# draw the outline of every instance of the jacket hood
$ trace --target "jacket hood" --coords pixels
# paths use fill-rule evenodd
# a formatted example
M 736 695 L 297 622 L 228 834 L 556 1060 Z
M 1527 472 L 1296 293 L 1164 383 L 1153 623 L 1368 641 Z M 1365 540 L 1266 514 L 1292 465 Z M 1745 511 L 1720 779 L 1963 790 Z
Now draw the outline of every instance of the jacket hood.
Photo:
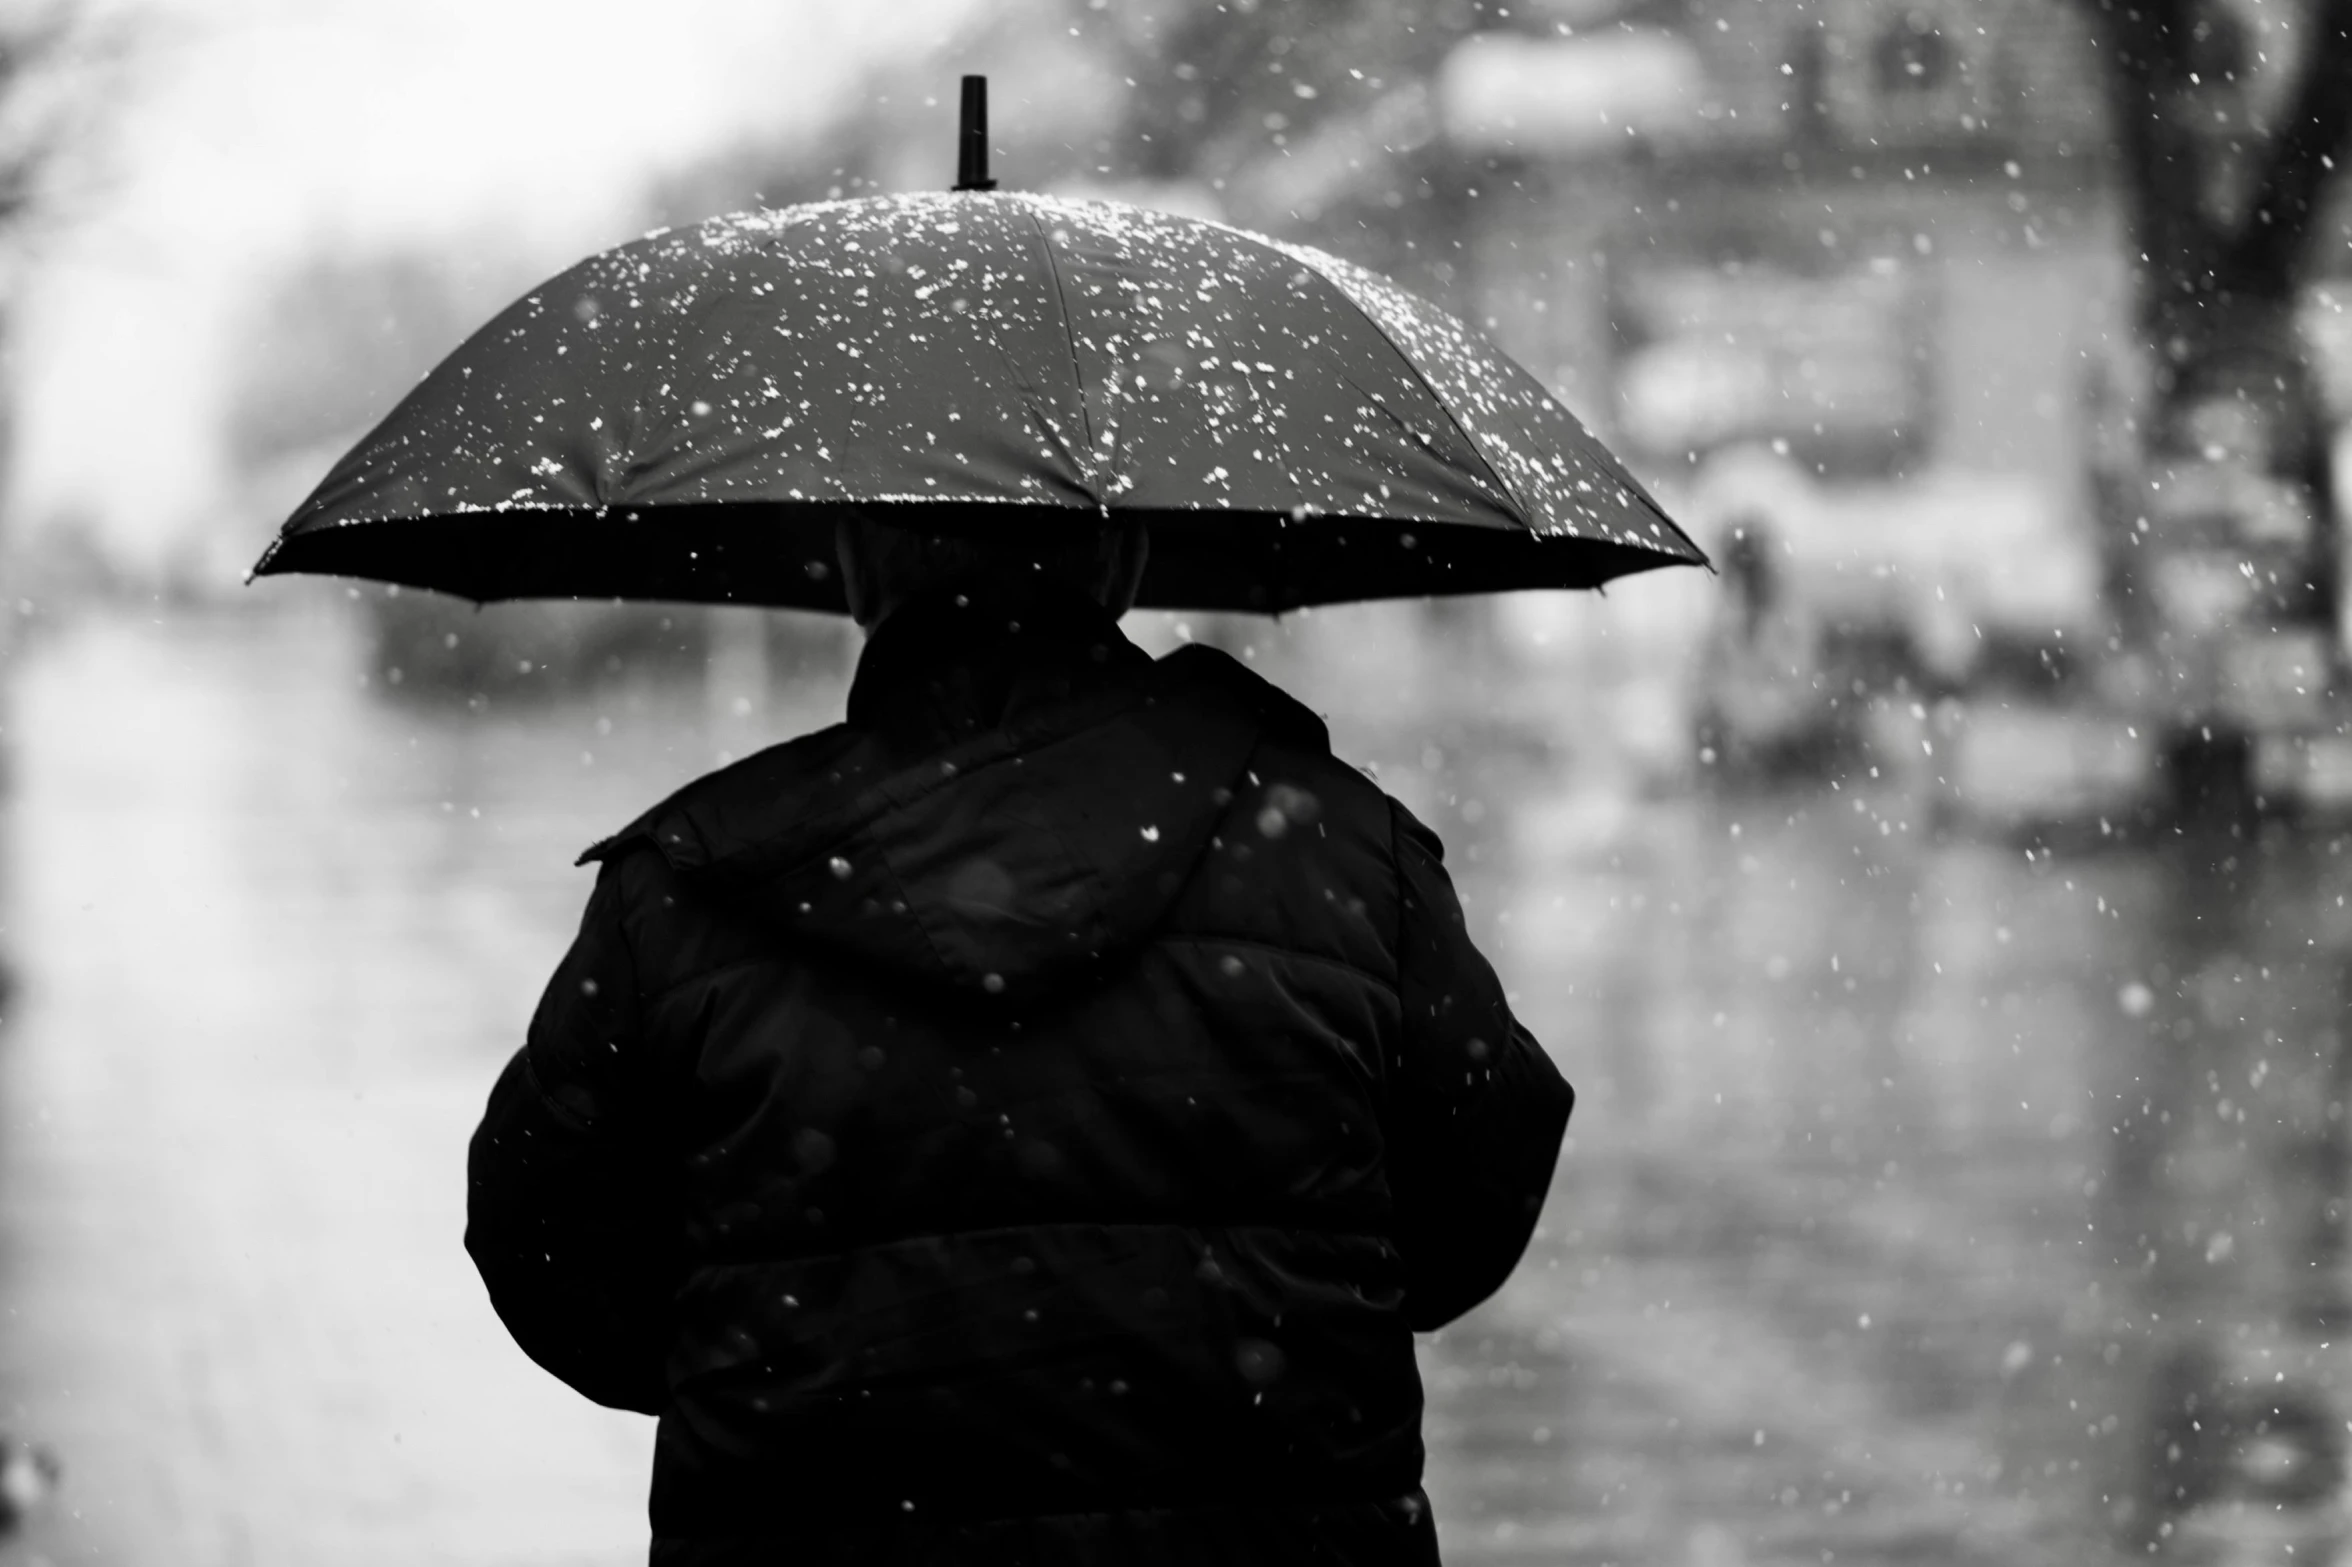
M 689 890 L 775 927 L 779 938 L 845 957 L 890 976 L 979 998 L 1030 1002 L 1086 983 L 1093 972 L 1146 939 L 1182 889 L 1238 791 L 1252 786 L 1246 764 L 1269 729 L 1306 730 L 1326 744 L 1320 720 L 1220 651 L 1190 646 L 1154 663 L 1119 639 L 1124 656 L 1079 694 L 1041 702 L 911 761 L 873 727 L 853 722 L 766 751 L 693 784 L 581 858 L 606 859 L 641 839 L 658 851 Z

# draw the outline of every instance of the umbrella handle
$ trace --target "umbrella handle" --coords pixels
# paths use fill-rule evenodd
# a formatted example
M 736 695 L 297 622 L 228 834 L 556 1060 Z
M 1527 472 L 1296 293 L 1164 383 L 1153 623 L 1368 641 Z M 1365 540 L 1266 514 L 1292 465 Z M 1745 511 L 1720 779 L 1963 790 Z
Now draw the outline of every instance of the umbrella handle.
M 956 191 L 984 191 L 996 189 L 996 183 L 988 174 L 987 113 L 987 78 L 983 75 L 964 75 L 962 81 L 959 145 L 959 169 Z

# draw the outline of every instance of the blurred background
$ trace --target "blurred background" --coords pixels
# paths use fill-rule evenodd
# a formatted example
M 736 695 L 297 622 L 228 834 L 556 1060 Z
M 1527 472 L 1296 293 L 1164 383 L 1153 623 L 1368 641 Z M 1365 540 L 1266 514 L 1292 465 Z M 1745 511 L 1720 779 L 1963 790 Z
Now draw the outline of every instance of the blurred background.
M 1443 832 L 1477 932 L 1582 1098 L 1542 1231 L 1506 1292 L 1421 1348 L 1440 1535 L 1465 1565 L 2352 1561 L 2348 1078 L 2352 763 L 2341 515 L 2352 458 L 2352 4 L 2314 0 L 903 0 L 881 8 L 785 0 L 0 0 L 0 1562 L 617 1563 L 641 1559 L 651 1423 L 580 1403 L 508 1344 L 461 1252 L 464 1142 L 587 893 L 572 854 L 695 773 L 838 715 L 856 642 L 838 622 L 731 610 L 469 605 L 331 582 L 239 583 L 283 515 L 418 375 L 502 303 L 592 249 L 719 210 L 950 183 L 956 74 L 991 74 L 1000 179 L 1232 220 L 1381 268 L 1488 329 L 1624 454 L 1722 566 L 1623 581 L 1613 591 L 1237 617 L 1137 616 L 1148 646 L 1215 640 L 1328 713 L 1338 745 Z

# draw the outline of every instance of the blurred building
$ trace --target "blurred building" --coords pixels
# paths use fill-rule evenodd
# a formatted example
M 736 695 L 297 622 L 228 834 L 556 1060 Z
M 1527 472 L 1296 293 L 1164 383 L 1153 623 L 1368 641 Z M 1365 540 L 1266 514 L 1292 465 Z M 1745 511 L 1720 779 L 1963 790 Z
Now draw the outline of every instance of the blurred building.
M 1668 477 L 1733 444 L 1764 443 L 1828 480 L 1915 477 L 1940 468 L 2019 473 L 2070 496 L 2083 485 L 2089 369 L 2130 332 L 2121 213 L 2109 185 L 2097 65 L 2071 9 L 2016 0 L 1826 0 L 1796 7 L 1695 0 L 1688 5 L 1636 7 L 1597 31 L 1486 30 L 1461 41 L 1438 77 L 1439 118 L 1449 143 L 1483 169 L 1459 298 L 1646 466 Z
M 1873 689 L 1957 690 L 2007 678 L 2031 686 L 2108 632 L 2093 461 L 2136 338 L 2124 202 L 2109 153 L 2101 65 L 2075 9 L 2023 0 L 1821 0 L 1769 7 L 1728 0 L 1611 4 L 1555 2 L 1500 13 L 1456 44 L 1434 78 L 1434 118 L 1446 146 L 1472 172 L 1453 303 L 1495 333 L 1652 480 L 1711 549 L 1761 533 L 1788 609 L 1816 621 L 1821 634 L 1782 641 L 1815 651 L 1780 674 L 1807 694 L 1816 723 L 1853 728 Z M 1660 625 L 1660 646 L 1691 629 Z

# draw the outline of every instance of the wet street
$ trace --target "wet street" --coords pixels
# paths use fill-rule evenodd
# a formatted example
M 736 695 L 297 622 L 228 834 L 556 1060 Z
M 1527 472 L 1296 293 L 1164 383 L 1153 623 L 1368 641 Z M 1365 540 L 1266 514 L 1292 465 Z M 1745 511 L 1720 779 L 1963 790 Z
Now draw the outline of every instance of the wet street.
M 1445 681 L 1368 678 L 1330 619 L 1285 676 L 1332 717 L 1336 740 L 1442 831 L 1475 928 L 1581 1099 L 1539 1241 L 1504 1295 L 1422 1347 L 1440 1533 L 1455 1564 L 2290 1562 L 2337 1560 L 2347 1547 L 2336 1483 L 2351 1399 L 2331 1344 L 2346 1328 L 2343 958 L 2352 948 L 2352 857 L 2329 835 L 2057 856 L 1930 830 L 1916 767 L 1768 795 L 1657 788 L 1573 745 L 1571 674 L 1527 672 L 1472 712 Z M 506 1341 L 461 1250 L 464 1140 L 586 896 L 573 854 L 732 747 L 831 719 L 840 688 L 772 683 L 764 712 L 740 718 L 693 686 L 648 685 L 487 711 L 385 698 L 349 626 L 323 613 L 247 614 L 52 627 L 22 651 L 6 701 L 0 940 L 18 982 L 0 1022 L 0 1424 L 63 1455 L 64 1490 L 1 1560 L 145 1564 L 637 1562 L 652 1422 L 593 1409 L 536 1370 Z

